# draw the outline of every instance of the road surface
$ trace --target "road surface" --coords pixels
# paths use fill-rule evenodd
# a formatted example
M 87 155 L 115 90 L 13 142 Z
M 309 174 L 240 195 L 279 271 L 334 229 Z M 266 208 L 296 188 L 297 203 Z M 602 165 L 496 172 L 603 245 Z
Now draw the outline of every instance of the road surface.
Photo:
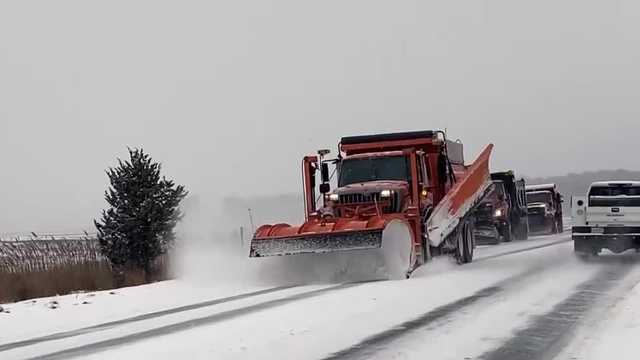
M 140 358 L 171 359 L 456 359 L 516 360 L 525 359 L 606 359 L 615 354 L 616 358 L 635 359 L 636 355 L 620 346 L 620 339 L 632 338 L 638 331 L 630 325 L 640 326 L 640 315 L 633 311 L 640 294 L 636 286 L 640 281 L 640 258 L 633 254 L 605 255 L 586 263 L 574 258 L 568 233 L 557 236 L 535 238 L 527 241 L 477 248 L 475 263 L 459 267 L 443 257 L 417 271 L 412 279 L 404 281 L 381 281 L 299 286 L 290 285 L 240 291 L 211 299 L 192 298 L 182 293 L 181 303 L 152 311 L 131 308 L 128 316 L 104 314 L 107 303 L 100 305 L 100 296 L 82 313 L 95 319 L 75 319 L 72 308 L 61 308 L 49 316 L 47 324 L 27 324 L 39 317 L 21 317 L 21 310 L 26 304 L 13 304 L 12 313 L 0 317 L 0 323 L 22 329 L 15 334 L 3 333 L 0 337 L 0 356 L 3 360 L 20 359 L 117 359 Z M 123 295 L 131 298 L 117 306 L 140 302 L 140 294 L 124 290 Z M 153 290 L 143 296 L 153 297 Z

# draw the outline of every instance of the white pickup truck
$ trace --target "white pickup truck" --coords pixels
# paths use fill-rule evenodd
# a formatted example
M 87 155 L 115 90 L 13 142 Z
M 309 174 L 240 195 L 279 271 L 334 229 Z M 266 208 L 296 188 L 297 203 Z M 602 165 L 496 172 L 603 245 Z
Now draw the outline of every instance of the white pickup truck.
M 575 251 L 580 255 L 589 256 L 599 254 L 602 249 L 607 249 L 615 253 L 620 253 L 630 249 L 640 250 L 640 181 L 611 181 L 609 182 L 598 182 L 591 185 L 586 196 L 572 198 L 573 236 Z

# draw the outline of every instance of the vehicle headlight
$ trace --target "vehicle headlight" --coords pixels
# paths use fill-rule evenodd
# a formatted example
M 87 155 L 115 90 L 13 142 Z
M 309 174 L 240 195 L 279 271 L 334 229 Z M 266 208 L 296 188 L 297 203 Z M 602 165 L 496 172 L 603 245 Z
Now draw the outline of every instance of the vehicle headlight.
M 502 209 L 497 209 L 496 211 L 495 209 L 494 215 L 495 217 L 499 217 L 503 216 L 503 212 L 504 213 Z
M 393 191 L 391 190 L 384 190 L 380 192 L 380 197 L 383 198 L 390 198 L 392 194 Z
M 329 200 L 334 202 L 338 202 L 340 199 L 339 195 L 337 194 L 331 193 L 333 194 L 329 194 L 328 197 Z

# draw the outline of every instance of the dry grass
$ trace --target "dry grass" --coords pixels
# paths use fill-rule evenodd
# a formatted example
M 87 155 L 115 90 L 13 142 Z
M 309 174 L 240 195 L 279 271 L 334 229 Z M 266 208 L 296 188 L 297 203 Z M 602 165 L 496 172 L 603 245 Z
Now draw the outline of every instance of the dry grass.
M 38 272 L 47 271 L 51 269 L 71 265 L 93 264 L 105 261 L 104 257 L 100 254 L 99 245 L 97 240 L 33 240 L 29 241 L 6 241 L 0 242 L 0 272 L 14 273 L 29 272 Z
M 151 273 L 147 278 L 143 271 L 131 268 L 118 275 L 113 270 L 109 264 L 99 253 L 97 241 L 85 240 L 56 241 L 0 242 L 0 302 L 14 302 L 34 298 L 68 294 L 77 291 L 92 291 L 113 289 L 118 286 L 134 286 L 143 284 L 148 281 L 161 281 L 169 278 L 167 261 L 165 257 L 159 258 L 154 265 Z

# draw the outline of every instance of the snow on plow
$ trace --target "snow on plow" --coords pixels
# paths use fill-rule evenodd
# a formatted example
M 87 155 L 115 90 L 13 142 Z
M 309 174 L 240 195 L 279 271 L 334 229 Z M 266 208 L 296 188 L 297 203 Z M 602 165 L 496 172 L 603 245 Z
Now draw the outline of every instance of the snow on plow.
M 298 227 L 286 224 L 264 225 L 257 230 L 251 243 L 250 258 L 306 254 L 344 253 L 349 251 L 356 256 L 363 254 L 376 254 L 375 258 L 384 260 L 387 273 L 408 275 L 435 254 L 455 254 L 461 263 L 471 262 L 473 255 L 473 231 L 468 231 L 473 208 L 485 193 L 490 184 L 489 159 L 494 145 L 489 145 L 471 166 L 465 166 L 462 143 L 449 141 L 442 131 L 420 131 L 414 132 L 348 137 L 342 138 L 339 145 L 340 155 L 335 159 L 324 159 L 329 150 L 320 150 L 317 156 L 306 156 L 303 161 L 305 211 L 306 222 Z M 336 165 L 337 186 L 332 192 L 329 163 Z M 316 180 L 317 171 L 321 174 L 320 184 Z
M 324 232 L 310 232 L 278 237 L 268 236 L 269 232 L 275 233 L 296 231 L 297 227 L 282 224 L 273 226 L 264 226 L 259 229 L 251 245 L 251 257 L 261 257 L 312 254 L 325 254 L 330 257 L 324 259 L 331 264 L 342 264 L 345 268 L 338 271 L 364 277 L 373 275 L 374 278 L 401 279 L 406 278 L 408 270 L 415 260 L 411 248 L 412 236 L 409 224 L 400 220 L 386 221 L 382 219 L 377 219 L 375 228 L 369 228 L 331 231 L 335 224 L 325 224 L 323 228 Z M 264 234 L 261 238 L 260 233 Z
M 334 224 L 319 225 L 321 231 L 307 232 L 299 232 L 303 227 L 296 228 L 288 225 L 264 226 L 259 229 L 251 244 L 250 257 L 258 257 L 292 255 L 310 253 L 325 253 L 341 251 L 375 249 L 382 247 L 382 235 L 384 227 L 369 229 L 333 231 Z M 288 235 L 278 235 L 283 233 Z

